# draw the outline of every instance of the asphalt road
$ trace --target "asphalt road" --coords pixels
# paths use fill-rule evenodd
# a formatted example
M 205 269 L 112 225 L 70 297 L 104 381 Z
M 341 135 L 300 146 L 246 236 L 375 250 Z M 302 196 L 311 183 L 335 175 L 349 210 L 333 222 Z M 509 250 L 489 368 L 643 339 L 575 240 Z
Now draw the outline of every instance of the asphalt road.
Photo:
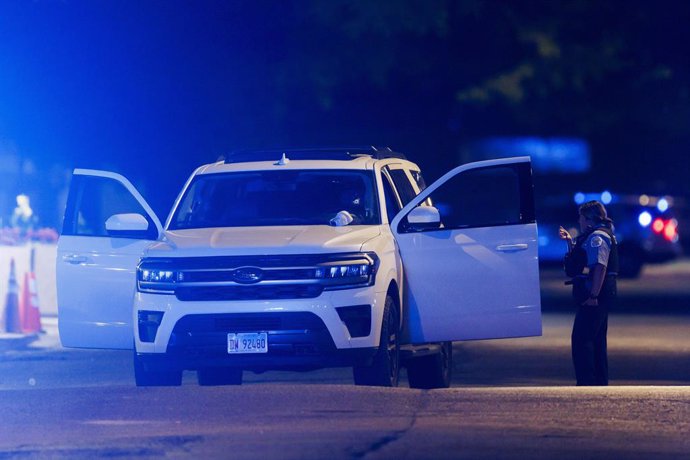
M 690 407 L 687 387 L 618 387 L 585 389 L 570 387 L 492 388 L 456 388 L 440 391 L 364 388 L 342 385 L 303 384 L 295 385 L 266 384 L 229 388 L 201 388 L 189 385 L 178 388 L 136 389 L 129 386 L 98 387 L 2 392 L 3 415 L 0 458 L 339 458 L 559 458 L 563 459 L 604 458 L 689 458 Z
M 685 266 L 680 264 L 669 273 L 650 272 L 636 282 L 623 282 L 619 309 L 611 315 L 609 333 L 611 387 L 585 388 L 573 386 L 569 341 L 572 314 L 558 274 L 547 271 L 543 280 L 544 330 L 543 337 L 455 344 L 453 388 L 433 391 L 355 387 L 348 369 L 333 369 L 307 373 L 271 372 L 259 375 L 245 373 L 245 384 L 240 387 L 198 387 L 191 372 L 179 388 L 138 388 L 134 387 L 130 352 L 39 348 L 0 352 L 0 459 L 7 458 L 424 458 L 508 458 L 602 458 L 690 458 L 690 335 Z M 52 338 L 43 337 L 42 346 Z

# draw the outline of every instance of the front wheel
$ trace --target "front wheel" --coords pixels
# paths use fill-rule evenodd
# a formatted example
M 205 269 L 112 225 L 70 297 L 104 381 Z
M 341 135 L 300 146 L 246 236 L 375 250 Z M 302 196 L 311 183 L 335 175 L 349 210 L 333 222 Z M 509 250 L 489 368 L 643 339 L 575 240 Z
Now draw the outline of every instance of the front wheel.
M 354 366 L 353 371 L 354 381 L 356 385 L 380 386 L 385 387 L 397 387 L 399 379 L 400 357 L 399 324 L 397 309 L 393 297 L 387 296 L 385 302 L 379 347 L 374 357 L 372 364 L 368 366 Z
M 134 365 L 134 371 L 136 386 L 180 386 L 182 381 L 182 370 L 157 370 L 149 368 L 139 355 L 138 355 L 134 349 L 134 357 L 133 361 Z
M 452 342 L 444 342 L 439 353 L 433 354 L 410 360 L 407 366 L 408 381 L 411 388 L 427 389 L 442 388 L 449 388 L 452 377 Z

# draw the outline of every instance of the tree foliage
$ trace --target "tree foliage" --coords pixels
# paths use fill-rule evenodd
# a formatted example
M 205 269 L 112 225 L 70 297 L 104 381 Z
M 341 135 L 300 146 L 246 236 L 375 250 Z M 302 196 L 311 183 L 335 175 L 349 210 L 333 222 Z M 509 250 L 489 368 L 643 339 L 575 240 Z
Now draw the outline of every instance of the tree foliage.
M 490 119 L 494 130 L 593 136 L 633 123 L 669 135 L 685 130 L 678 114 L 688 115 L 688 61 L 683 51 L 688 41 L 688 8 L 684 2 L 561 0 L 502 1 L 494 0 L 409 0 L 374 2 L 363 0 L 312 1 L 294 3 L 292 13 L 295 21 L 279 77 L 282 83 L 303 97 L 312 98 L 324 112 L 334 111 L 344 97 L 356 91 L 388 95 L 394 106 L 402 88 L 412 97 L 416 94 L 429 102 L 421 111 L 442 110 L 447 119 L 459 118 L 458 125 L 481 133 Z

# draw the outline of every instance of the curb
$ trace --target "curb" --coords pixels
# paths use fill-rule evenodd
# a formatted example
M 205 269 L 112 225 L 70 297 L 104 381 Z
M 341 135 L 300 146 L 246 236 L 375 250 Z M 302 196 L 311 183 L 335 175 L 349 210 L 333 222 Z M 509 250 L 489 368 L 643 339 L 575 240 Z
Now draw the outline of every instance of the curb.
M 6 333 L 0 333 L 0 351 L 13 350 L 24 348 L 35 341 L 38 340 L 39 336 L 38 334 L 30 334 Z
M 47 315 L 41 317 L 42 327 L 41 333 L 31 333 L 27 334 L 17 333 L 8 333 L 0 332 L 0 352 L 30 350 L 48 350 L 61 348 L 58 331 L 57 318 L 58 317 Z

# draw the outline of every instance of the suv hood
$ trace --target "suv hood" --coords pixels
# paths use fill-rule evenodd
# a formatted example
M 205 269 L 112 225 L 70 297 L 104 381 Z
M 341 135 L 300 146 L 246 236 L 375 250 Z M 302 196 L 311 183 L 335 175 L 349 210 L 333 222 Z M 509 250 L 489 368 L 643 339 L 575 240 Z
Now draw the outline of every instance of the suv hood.
M 379 226 L 332 227 L 324 226 L 315 226 L 249 227 L 197 229 L 166 231 L 163 240 L 152 245 L 146 255 L 166 257 L 241 255 L 270 254 L 298 254 L 348 252 L 360 251 L 363 244 L 381 233 Z

